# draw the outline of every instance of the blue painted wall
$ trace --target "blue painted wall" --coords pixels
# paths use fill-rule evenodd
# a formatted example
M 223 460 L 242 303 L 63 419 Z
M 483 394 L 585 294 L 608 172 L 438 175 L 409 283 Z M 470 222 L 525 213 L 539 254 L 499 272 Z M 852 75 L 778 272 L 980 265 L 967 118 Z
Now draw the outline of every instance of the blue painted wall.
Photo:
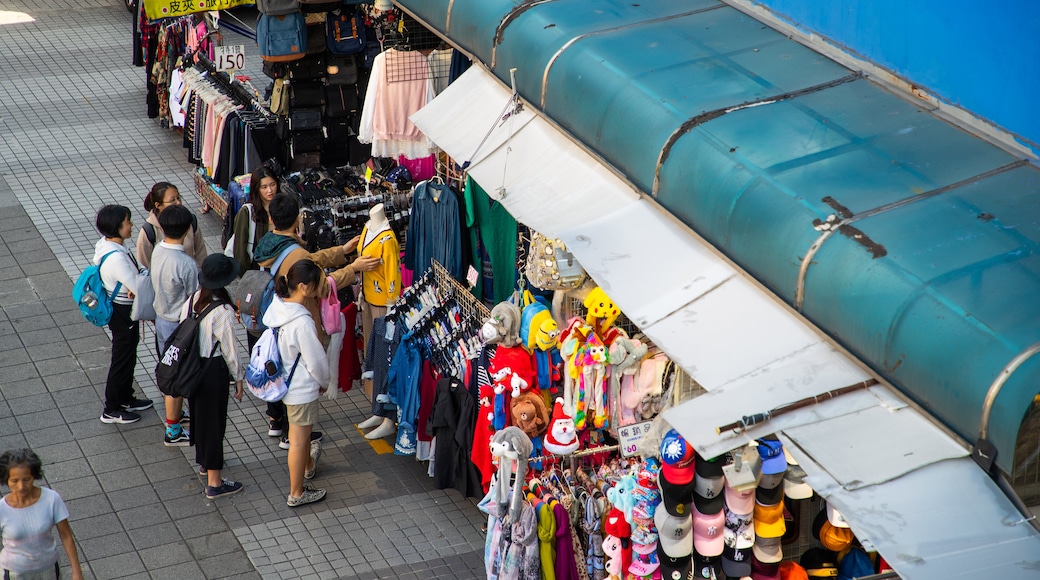
M 866 60 L 876 63 L 942 99 L 967 110 L 1030 142 L 1035 151 L 1040 143 L 1040 110 L 1037 100 L 1040 95 L 1040 0 L 753 0 L 800 28 L 813 31 Z

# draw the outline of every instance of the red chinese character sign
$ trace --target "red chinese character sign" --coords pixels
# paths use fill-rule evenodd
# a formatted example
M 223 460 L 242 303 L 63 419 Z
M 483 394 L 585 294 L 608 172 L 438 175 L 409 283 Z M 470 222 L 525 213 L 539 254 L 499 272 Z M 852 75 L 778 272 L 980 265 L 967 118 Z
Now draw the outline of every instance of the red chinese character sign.
M 150 20 L 172 17 L 177 17 L 199 12 L 228 9 L 234 7 L 255 4 L 255 0 L 144 0 L 146 16 Z

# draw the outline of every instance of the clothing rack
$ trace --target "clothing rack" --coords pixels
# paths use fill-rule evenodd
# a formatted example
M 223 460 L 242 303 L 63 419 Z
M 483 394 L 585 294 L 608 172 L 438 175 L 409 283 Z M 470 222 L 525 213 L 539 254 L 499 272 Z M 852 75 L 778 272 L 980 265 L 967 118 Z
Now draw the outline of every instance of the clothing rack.
M 526 458 L 526 461 L 530 462 L 551 461 L 566 459 L 576 459 L 588 456 L 616 451 L 620 449 L 620 445 L 606 445 L 577 451 L 569 455 L 547 454 L 539 456 Z

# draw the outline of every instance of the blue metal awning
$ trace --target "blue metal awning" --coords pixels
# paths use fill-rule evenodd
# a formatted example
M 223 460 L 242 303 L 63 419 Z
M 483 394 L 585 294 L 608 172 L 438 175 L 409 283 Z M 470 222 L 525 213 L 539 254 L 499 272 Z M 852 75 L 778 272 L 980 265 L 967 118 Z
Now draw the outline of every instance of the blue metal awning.
M 1040 388 L 1040 363 L 1029 348 L 1040 342 L 1040 173 L 1036 168 L 723 3 L 712 0 L 534 0 L 398 0 L 400 5 L 483 63 L 507 85 L 515 68 L 518 93 L 529 103 L 804 316 L 969 442 L 978 439 L 990 387 L 1006 378 L 992 404 L 986 436 L 996 445 L 999 466 L 1011 470 L 1016 438 L 1024 413 Z M 1006 369 L 1019 356 L 1020 367 Z

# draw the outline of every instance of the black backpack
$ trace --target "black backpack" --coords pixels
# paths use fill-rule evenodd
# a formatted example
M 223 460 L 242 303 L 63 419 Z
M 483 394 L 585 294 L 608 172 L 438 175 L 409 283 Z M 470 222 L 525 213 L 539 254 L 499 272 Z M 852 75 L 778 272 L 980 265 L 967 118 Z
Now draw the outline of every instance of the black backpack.
M 192 308 L 189 312 L 189 316 L 181 322 L 165 343 L 155 371 L 157 386 L 164 395 L 175 397 L 191 397 L 201 383 L 202 367 L 201 356 L 199 352 L 199 325 L 202 319 L 215 308 L 225 303 L 214 301 L 199 314 L 195 314 Z M 212 354 L 214 353 L 219 342 L 214 344 Z

